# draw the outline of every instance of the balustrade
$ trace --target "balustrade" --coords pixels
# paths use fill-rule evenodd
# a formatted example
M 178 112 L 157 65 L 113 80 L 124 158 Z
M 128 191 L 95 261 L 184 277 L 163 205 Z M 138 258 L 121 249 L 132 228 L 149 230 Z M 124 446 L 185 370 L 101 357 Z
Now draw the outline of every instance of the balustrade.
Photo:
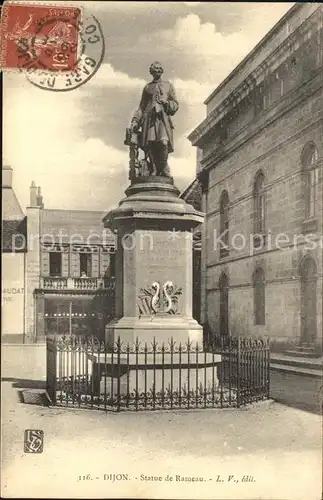
M 40 277 L 40 286 L 42 289 L 53 290 L 65 290 L 69 289 L 74 290 L 92 290 L 94 291 L 100 289 L 110 290 L 114 290 L 115 286 L 115 277 L 96 278 L 80 277 L 76 278 L 68 277 Z

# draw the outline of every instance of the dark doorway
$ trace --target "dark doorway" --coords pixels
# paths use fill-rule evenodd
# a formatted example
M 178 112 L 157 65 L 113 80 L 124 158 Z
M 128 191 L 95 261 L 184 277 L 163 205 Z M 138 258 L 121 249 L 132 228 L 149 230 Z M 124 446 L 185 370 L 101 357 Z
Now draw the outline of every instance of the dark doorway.
M 201 252 L 200 248 L 194 249 L 193 247 L 193 317 L 196 321 L 200 322 L 201 300 Z
M 264 272 L 262 268 L 257 268 L 254 273 L 253 277 L 254 295 L 254 316 L 256 325 L 265 325 L 265 276 Z
M 228 335 L 229 331 L 229 293 L 229 285 L 228 278 L 226 274 L 222 274 L 219 281 L 220 295 L 220 335 Z
M 317 333 L 317 271 L 315 261 L 310 257 L 303 260 L 300 266 L 301 288 L 300 306 L 301 322 L 301 344 L 311 344 L 315 341 Z

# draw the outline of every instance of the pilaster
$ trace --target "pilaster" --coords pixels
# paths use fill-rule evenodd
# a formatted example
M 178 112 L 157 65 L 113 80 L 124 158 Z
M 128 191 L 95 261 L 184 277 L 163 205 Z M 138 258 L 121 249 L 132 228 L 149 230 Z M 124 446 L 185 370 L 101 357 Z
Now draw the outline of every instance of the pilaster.
M 36 334 L 36 324 L 37 320 L 34 293 L 35 289 L 39 288 L 41 267 L 40 260 L 40 248 L 41 226 L 41 209 L 38 207 L 27 207 L 27 242 L 26 265 L 25 271 L 26 275 L 25 281 L 26 285 L 25 316 L 25 343 L 32 343 L 37 341 Z

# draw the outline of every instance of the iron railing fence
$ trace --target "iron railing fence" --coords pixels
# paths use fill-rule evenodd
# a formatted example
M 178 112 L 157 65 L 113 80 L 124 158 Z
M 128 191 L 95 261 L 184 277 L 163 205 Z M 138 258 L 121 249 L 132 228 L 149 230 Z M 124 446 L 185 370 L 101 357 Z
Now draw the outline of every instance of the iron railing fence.
M 212 352 L 221 353 L 223 366 L 222 370 L 224 382 L 230 386 L 235 385 L 238 389 L 238 406 L 269 398 L 270 388 L 270 345 L 269 338 L 237 337 L 226 336 L 212 336 L 212 342 L 204 349 Z
M 155 410 L 238 407 L 257 401 L 269 398 L 269 340 L 239 337 L 217 337 L 205 347 L 191 342 L 179 343 L 172 339 L 169 343 L 143 342 L 124 343 L 119 339 L 113 344 L 101 341 L 94 337 L 63 336 L 47 338 L 47 390 L 53 405 L 116 411 L 129 410 Z

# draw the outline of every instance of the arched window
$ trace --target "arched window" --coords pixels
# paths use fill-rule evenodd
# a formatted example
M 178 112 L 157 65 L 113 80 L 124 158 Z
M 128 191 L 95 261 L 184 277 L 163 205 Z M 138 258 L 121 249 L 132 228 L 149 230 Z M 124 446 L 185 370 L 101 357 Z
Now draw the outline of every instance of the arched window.
M 228 291 L 229 293 L 229 283 L 227 275 L 223 273 L 220 278 L 219 282 L 220 296 L 220 335 L 228 335 L 229 331 L 229 301 L 228 303 L 229 296 Z
M 301 158 L 303 173 L 304 171 L 304 187 L 305 209 L 305 215 L 307 219 L 315 217 L 316 209 L 316 188 L 318 181 L 318 152 L 316 147 L 314 143 L 308 143 L 303 150 Z
M 301 332 L 301 344 L 311 344 L 315 341 L 317 333 L 317 269 L 316 264 L 313 258 L 307 255 L 301 262 L 299 271 L 301 280 L 300 300 Z
M 264 175 L 262 171 L 261 171 L 256 174 L 254 184 L 254 233 L 262 236 L 265 232 L 265 180 Z
M 228 256 L 229 252 L 229 199 L 228 194 L 226 190 L 224 190 L 221 195 L 220 204 L 220 257 Z
M 265 325 L 265 276 L 263 268 L 257 268 L 254 272 L 253 278 L 254 298 L 254 309 L 255 325 Z

